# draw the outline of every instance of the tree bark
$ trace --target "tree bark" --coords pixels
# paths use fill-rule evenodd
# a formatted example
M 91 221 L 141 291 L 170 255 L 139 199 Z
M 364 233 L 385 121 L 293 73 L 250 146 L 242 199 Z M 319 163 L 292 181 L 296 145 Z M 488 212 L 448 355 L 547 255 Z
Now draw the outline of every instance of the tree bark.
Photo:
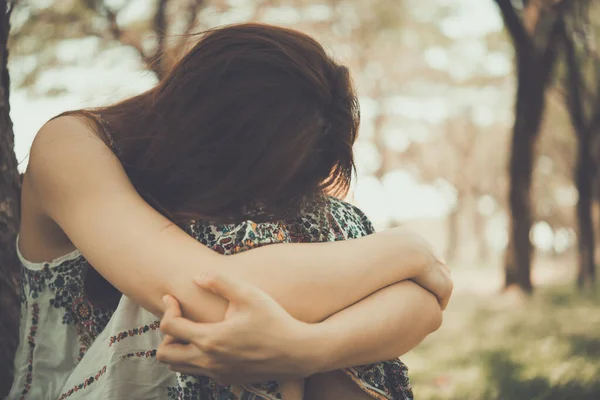
M 596 99 L 597 104 L 591 117 L 587 119 L 584 107 L 583 93 L 584 78 L 582 72 L 583 66 L 578 58 L 573 39 L 567 29 L 566 24 L 561 23 L 561 38 L 564 45 L 566 60 L 567 86 L 567 103 L 571 120 L 577 139 L 577 162 L 575 170 L 575 183 L 578 193 L 578 201 L 576 207 L 578 251 L 578 272 L 577 285 L 581 288 L 588 284 L 592 285 L 595 280 L 595 237 L 593 218 L 594 185 L 596 168 L 592 151 L 594 135 L 597 133 L 600 116 L 600 98 Z
M 577 209 L 579 264 L 577 284 L 580 288 L 595 282 L 596 273 L 595 258 L 595 237 L 592 214 L 593 194 L 593 187 L 595 167 L 594 162 L 589 151 L 589 145 L 580 140 L 578 147 L 578 156 L 575 180 L 579 196 L 576 208 Z
M 12 381 L 12 370 L 14 354 L 18 339 L 19 303 L 17 290 L 18 286 L 18 264 L 15 248 L 15 242 L 19 224 L 20 208 L 20 176 L 17 169 L 17 162 L 14 152 L 14 136 L 10 119 L 9 92 L 10 83 L 7 65 L 8 54 L 7 45 L 9 30 L 9 22 L 12 5 L 5 0 L 0 0 L 0 76 L 0 311 L 0 376 L 0 398 L 8 394 Z
M 532 213 L 531 192 L 534 158 L 535 143 L 539 134 L 543 114 L 545 106 L 545 91 L 548 81 L 548 76 L 554 62 L 554 57 L 539 57 L 534 53 L 518 55 L 518 83 L 516 104 L 509 165 L 509 176 L 510 180 L 509 195 L 510 217 L 509 243 L 507 251 L 512 254 L 507 254 L 505 268 L 505 288 L 516 285 L 529 294 L 532 290 L 531 275 L 532 247 L 530 239 L 533 218 Z M 543 58 L 548 58 L 549 64 L 543 64 Z
M 534 139 L 537 135 L 544 106 L 543 96 L 520 96 L 517 100 L 517 115 L 515 121 L 512 140 L 509 172 L 510 176 L 509 201 L 511 211 L 510 216 L 509 240 L 505 268 L 505 289 L 515 284 L 527 292 L 532 292 L 532 287 L 530 275 L 532 248 L 529 236 L 532 224 L 531 201 L 530 196 L 534 156 Z M 526 97 L 531 97 L 529 103 Z
M 136 50 L 147 69 L 153 72 L 159 81 L 164 79 L 185 48 L 189 35 L 196 26 L 198 21 L 198 14 L 202 8 L 206 7 L 208 2 L 204 0 L 190 0 L 186 10 L 186 20 L 185 27 L 175 46 L 168 46 L 170 24 L 167 10 L 172 1 L 168 0 L 157 0 L 152 23 L 152 31 L 157 40 L 156 49 L 150 52 L 145 49 L 143 43 L 143 38 L 139 33 L 122 27 L 118 22 L 118 11 L 113 10 L 105 0 L 86 3 L 88 7 L 103 16 L 108 23 L 108 32 L 113 39 Z M 257 14 L 261 6 L 259 4 L 256 8 Z M 102 36 L 101 32 L 94 33 Z
M 528 21 L 524 24 L 510 0 L 495 0 L 503 17 L 504 22 L 513 42 L 516 57 L 517 77 L 517 95 L 515 105 L 515 118 L 512 135 L 509 169 L 509 211 L 509 238 L 505 260 L 505 288 L 515 285 L 528 293 L 532 292 L 531 274 L 532 248 L 530 240 L 530 233 L 532 225 L 532 208 L 530 195 L 532 183 L 535 144 L 540 131 L 541 122 L 545 106 L 545 91 L 551 77 L 556 58 L 556 47 L 559 37 L 559 18 L 556 18 L 545 38 L 545 45 L 542 49 L 533 38 L 536 31 L 537 22 L 533 24 Z

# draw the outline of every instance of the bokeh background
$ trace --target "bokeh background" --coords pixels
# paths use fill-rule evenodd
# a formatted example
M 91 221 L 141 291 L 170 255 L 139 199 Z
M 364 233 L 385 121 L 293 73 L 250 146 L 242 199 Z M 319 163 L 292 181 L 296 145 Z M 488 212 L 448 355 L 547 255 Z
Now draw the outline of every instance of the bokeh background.
M 403 358 L 409 367 L 417 399 L 600 399 L 600 297 L 595 277 L 600 221 L 600 54 L 596 45 L 600 35 L 600 1 L 579 0 L 46 0 L 20 0 L 12 11 L 9 41 L 10 115 L 14 124 L 14 146 L 19 172 L 26 167 L 29 146 L 42 123 L 62 111 L 110 103 L 146 90 L 157 82 L 204 29 L 231 23 L 257 21 L 299 29 L 315 36 L 336 58 L 350 67 L 361 101 L 362 123 L 355 149 L 358 169 L 350 200 L 363 209 L 379 229 L 402 225 L 414 228 L 435 244 L 453 269 L 456 290 L 441 329 Z

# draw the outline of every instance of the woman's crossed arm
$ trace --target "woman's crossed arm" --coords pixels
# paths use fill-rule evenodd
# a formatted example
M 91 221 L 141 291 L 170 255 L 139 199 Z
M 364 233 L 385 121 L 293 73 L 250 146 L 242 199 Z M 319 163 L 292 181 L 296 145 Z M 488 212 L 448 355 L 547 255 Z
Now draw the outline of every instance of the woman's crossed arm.
M 273 245 L 232 256 L 221 256 L 203 246 L 149 206 L 135 191 L 117 158 L 84 122 L 74 117 L 60 117 L 46 124 L 38 134 L 32 147 L 24 187 L 36 201 L 30 212 L 38 212 L 37 220 L 49 219 L 58 225 L 70 241 L 103 276 L 123 293 L 151 312 L 161 315 L 165 308 L 161 298 L 166 294 L 174 294 L 181 304 L 184 315 L 194 321 L 213 322 L 222 320 L 228 305 L 227 301 L 207 290 L 198 290 L 192 279 L 204 272 L 212 273 L 225 272 L 233 277 L 262 289 L 294 317 L 305 322 L 320 321 L 391 284 L 420 276 L 433 264 L 433 256 L 418 238 L 392 232 L 376 234 L 365 238 L 334 243 Z M 424 312 L 440 312 L 425 308 Z

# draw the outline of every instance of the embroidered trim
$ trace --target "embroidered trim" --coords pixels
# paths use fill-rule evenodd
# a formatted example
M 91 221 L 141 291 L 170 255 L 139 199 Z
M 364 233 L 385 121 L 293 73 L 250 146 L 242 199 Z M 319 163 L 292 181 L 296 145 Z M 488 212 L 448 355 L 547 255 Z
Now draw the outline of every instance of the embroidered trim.
M 28 367 L 28 372 L 26 378 L 24 387 L 21 393 L 21 400 L 24 400 L 30 389 L 33 377 L 33 354 L 36 346 L 35 339 L 38 327 L 39 315 L 39 306 L 36 302 L 32 306 L 32 323 L 29 334 L 28 339 L 29 348 Z
M 64 255 L 56 258 L 50 261 L 42 262 L 32 262 L 26 259 L 22 254 L 19 247 L 19 238 L 17 235 L 16 244 L 16 252 L 20 262 L 27 269 L 36 271 L 40 271 L 46 268 L 53 268 L 67 261 L 74 260 L 82 255 L 79 250 L 75 250 Z
M 48 292 L 52 296 L 49 301 L 50 305 L 55 308 L 64 310 L 61 323 L 75 327 L 79 344 L 79 352 L 77 360 L 80 361 L 93 341 L 104 328 L 112 315 L 113 310 L 94 307 L 86 297 L 84 291 L 84 276 L 88 268 L 91 268 L 82 256 L 71 260 L 67 260 L 50 268 L 47 264 L 40 270 L 34 270 L 26 268 L 21 268 L 21 303 L 26 304 L 28 299 L 36 299 L 44 292 Z
M 88 378 L 82 383 L 80 383 L 61 395 L 58 400 L 63 400 L 70 396 L 74 393 L 87 387 L 98 380 L 107 370 L 107 366 L 103 366 L 95 375 Z M 121 357 L 123 359 L 136 357 L 143 358 L 151 358 L 156 356 L 156 349 L 146 351 L 136 352 L 126 354 Z
M 69 397 L 74 393 L 87 387 L 97 381 L 106 371 L 107 367 L 103 366 L 95 375 L 88 378 L 82 383 L 73 387 L 73 388 L 66 392 L 61 395 L 58 400 L 63 400 L 68 397 Z
M 122 356 L 121 358 L 124 359 L 136 357 L 141 358 L 151 358 L 156 356 L 156 349 L 151 349 L 153 350 L 149 350 L 140 352 L 136 352 L 128 353 Z
M 152 323 L 148 325 L 140 326 L 140 327 L 121 332 L 115 335 L 110 338 L 109 348 L 115 343 L 119 342 L 125 338 L 143 334 L 150 331 L 150 330 L 154 331 L 158 329 L 160 325 L 160 321 L 157 320 Z

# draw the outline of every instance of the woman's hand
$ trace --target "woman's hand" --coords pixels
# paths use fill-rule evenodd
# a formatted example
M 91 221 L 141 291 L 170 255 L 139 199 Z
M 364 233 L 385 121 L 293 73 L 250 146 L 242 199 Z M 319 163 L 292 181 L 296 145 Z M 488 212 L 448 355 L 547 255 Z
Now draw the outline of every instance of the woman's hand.
M 302 378 L 310 374 L 312 366 L 309 357 L 303 349 L 302 342 L 311 337 L 311 325 L 298 321 L 291 316 L 274 300 L 264 292 L 254 286 L 220 275 L 195 279 L 197 285 L 229 300 L 229 305 L 223 322 L 211 323 L 195 323 L 182 317 L 178 301 L 171 296 L 165 296 L 166 309 L 159 329 L 167 335 L 157 351 L 157 359 L 169 365 L 172 370 L 186 374 L 208 376 L 223 384 L 248 383 L 272 380 Z

